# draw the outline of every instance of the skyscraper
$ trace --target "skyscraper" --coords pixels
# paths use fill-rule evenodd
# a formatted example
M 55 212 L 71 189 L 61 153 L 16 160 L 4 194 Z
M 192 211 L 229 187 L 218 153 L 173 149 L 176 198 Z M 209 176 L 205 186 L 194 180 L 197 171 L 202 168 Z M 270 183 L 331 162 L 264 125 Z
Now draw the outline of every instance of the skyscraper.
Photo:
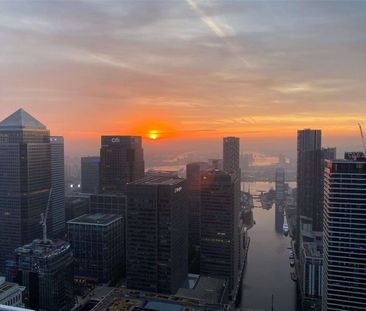
M 98 156 L 90 156 L 86 157 L 82 157 L 81 160 L 81 192 L 86 193 L 98 193 L 99 189 L 99 173 L 100 157 Z
M 100 159 L 100 193 L 126 193 L 126 183 L 135 181 L 144 177 L 144 164 L 142 144 L 142 140 L 140 136 L 102 136 L 101 140 Z
M 168 294 L 174 294 L 182 285 L 187 276 L 188 268 L 188 241 L 186 197 L 185 180 L 180 178 L 165 176 L 153 176 L 127 184 L 127 235 L 126 239 L 127 259 L 126 267 L 127 277 L 127 288 L 157 292 Z
M 63 238 L 65 234 L 65 184 L 64 143 L 64 138 L 60 136 L 50 136 L 51 160 L 51 177 L 52 190 L 49 215 L 49 219 L 47 225 L 49 232 L 49 236 L 55 238 Z
M 276 168 L 275 177 L 275 181 L 276 201 L 276 205 L 282 206 L 283 207 L 285 199 L 286 186 L 285 181 L 285 170 L 283 167 L 279 166 Z
M 297 140 L 297 212 L 298 236 L 299 238 L 300 222 L 300 216 L 305 216 L 311 218 L 313 221 L 313 231 L 322 231 L 322 174 L 323 172 L 321 146 L 321 130 L 314 130 L 306 129 L 304 130 L 299 130 Z
M 21 108 L 0 123 L 0 270 L 4 271 L 5 265 L 5 261 L 13 252 L 15 248 L 30 242 L 34 239 L 42 236 L 42 229 L 39 224 L 41 212 L 43 213 L 46 207 L 51 186 L 51 156 L 50 137 L 48 129 Z
M 324 311 L 349 310 L 365 310 L 366 306 L 366 156 L 355 153 L 347 153 L 344 160 L 327 161 L 325 176 L 325 190 L 324 221 L 323 258 L 324 264 L 323 301 L 322 307 Z
M 240 139 L 236 137 L 225 137 L 223 140 L 223 170 L 228 173 L 230 174 L 234 174 L 237 176 L 236 177 L 240 178 Z
M 239 216 L 236 207 L 237 196 L 236 185 L 231 175 L 218 170 L 208 170 L 201 175 L 201 222 L 200 226 L 201 238 L 201 249 L 200 270 L 203 275 L 215 277 L 223 277 L 229 281 L 230 290 L 234 290 L 238 285 L 239 257 Z
M 69 244 L 61 240 L 48 240 L 46 241 L 37 239 L 31 243 L 15 249 L 15 258 L 10 262 L 8 262 L 8 277 L 19 284 L 25 286 L 24 294 L 26 307 L 36 310 L 59 311 L 69 311 L 74 304 L 73 287 L 73 256 Z
M 201 196 L 200 198 L 201 190 L 201 173 L 209 168 L 209 164 L 206 162 L 195 162 L 187 164 L 186 168 L 187 186 L 187 194 L 188 216 L 189 240 L 189 246 L 199 246 L 200 242 L 200 214 Z

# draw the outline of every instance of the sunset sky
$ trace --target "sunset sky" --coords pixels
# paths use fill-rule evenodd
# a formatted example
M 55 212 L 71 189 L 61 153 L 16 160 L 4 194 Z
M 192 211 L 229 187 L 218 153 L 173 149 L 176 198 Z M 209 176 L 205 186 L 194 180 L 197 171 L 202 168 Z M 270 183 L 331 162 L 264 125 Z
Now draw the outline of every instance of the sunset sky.
M 96 145 L 101 134 L 136 134 L 145 136 L 153 129 L 166 139 L 218 138 L 227 135 L 235 135 L 249 139 L 269 139 L 273 137 L 294 137 L 298 128 L 321 128 L 330 137 L 359 139 L 357 122 L 366 123 L 366 1 L 211 1 L 207 0 L 125 1 L 2 1 L 0 7 L 0 120 L 21 106 L 49 127 L 53 134 L 64 135 L 69 146 L 78 146 L 84 140 Z

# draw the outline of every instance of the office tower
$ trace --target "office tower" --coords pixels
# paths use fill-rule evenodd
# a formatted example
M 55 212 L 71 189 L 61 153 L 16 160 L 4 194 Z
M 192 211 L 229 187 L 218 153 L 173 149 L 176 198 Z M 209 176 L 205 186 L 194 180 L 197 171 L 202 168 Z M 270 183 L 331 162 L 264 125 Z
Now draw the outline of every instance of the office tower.
M 366 304 L 366 210 L 366 157 L 358 153 L 347 153 L 344 160 L 327 161 L 325 176 L 324 230 L 323 253 L 324 263 L 323 302 L 322 307 L 324 311 L 347 310 L 365 310 Z
M 275 185 L 276 201 L 276 205 L 280 205 L 283 206 L 285 202 L 286 187 L 285 180 L 285 169 L 282 167 L 276 167 L 275 178 Z
M 187 190 L 188 219 L 189 243 L 189 247 L 199 246 L 200 242 L 200 208 L 201 200 L 200 196 L 201 184 L 201 173 L 209 168 L 209 164 L 206 162 L 196 162 L 187 164 L 186 168 Z
M 223 140 L 223 171 L 224 171 L 230 174 L 234 174 L 238 177 L 240 177 L 240 167 L 239 163 L 240 155 L 240 139 L 236 137 L 225 137 Z
M 49 209 L 49 219 L 47 225 L 49 232 L 49 236 L 55 238 L 63 238 L 65 234 L 65 193 L 64 150 L 64 138 L 60 136 L 50 136 L 51 164 L 51 182 L 52 186 L 51 200 Z
M 26 288 L 15 283 L 7 282 L 5 281 L 5 277 L 0 277 L 0 308 L 2 304 L 3 305 L 17 307 L 22 307 L 24 306 L 23 301 L 23 296 L 22 294 L 25 289 Z
M 336 148 L 332 147 L 332 148 L 327 147 L 329 148 L 322 148 L 322 159 L 323 161 L 328 160 L 335 160 L 336 158 Z
M 94 195 L 90 195 L 90 213 L 114 214 L 121 215 L 124 220 L 126 213 L 126 195 L 118 194 L 96 194 Z
M 8 276 L 17 283 L 25 287 L 24 296 L 24 301 L 27 307 L 36 310 L 59 311 L 68 311 L 74 306 L 73 287 L 73 255 L 69 244 L 61 240 L 35 240 L 31 243 L 15 249 L 15 258 L 10 262 L 8 262 Z
M 238 284 L 239 256 L 239 218 L 236 207 L 237 196 L 236 185 L 231 175 L 221 171 L 215 170 L 208 170 L 201 175 L 201 223 L 200 227 L 201 235 L 201 251 L 200 270 L 202 275 L 226 278 L 229 282 L 229 286 L 230 290 L 234 290 Z
M 178 178 L 153 176 L 131 183 L 127 185 L 127 248 L 127 261 L 126 265 L 127 273 L 127 288 L 168 294 L 175 293 L 187 277 L 188 265 L 188 236 L 186 202 L 186 188 L 184 179 Z
M 142 144 L 142 140 L 140 136 L 102 136 L 101 140 L 100 159 L 100 193 L 126 193 L 126 183 L 135 181 L 144 177 L 144 165 Z
M 108 283 L 112 281 L 116 281 L 122 274 L 124 270 L 124 233 L 123 220 L 120 215 L 106 214 L 100 214 L 86 214 L 69 221 L 67 224 L 68 237 L 75 260 L 74 265 L 74 273 L 75 277 L 95 283 Z
M 299 239 L 300 222 L 300 217 L 305 216 L 311 218 L 313 221 L 313 230 L 318 231 L 322 231 L 322 176 L 323 170 L 321 156 L 321 130 L 314 130 L 306 129 L 304 130 L 299 130 L 297 140 L 297 209 L 298 213 L 297 218 L 298 237 Z
M 221 159 L 209 159 L 208 161 L 210 168 L 221 170 L 223 169 L 223 160 Z
M 13 252 L 15 248 L 30 242 L 34 239 L 42 235 L 42 229 L 39 224 L 40 216 L 45 210 L 47 203 L 51 186 L 51 158 L 50 137 L 48 129 L 21 108 L 0 123 L 0 271 L 5 269 L 5 261 Z
M 90 156 L 86 157 L 82 157 L 81 160 L 81 192 L 84 193 L 98 193 L 99 187 L 99 173 L 100 157 L 94 156 Z

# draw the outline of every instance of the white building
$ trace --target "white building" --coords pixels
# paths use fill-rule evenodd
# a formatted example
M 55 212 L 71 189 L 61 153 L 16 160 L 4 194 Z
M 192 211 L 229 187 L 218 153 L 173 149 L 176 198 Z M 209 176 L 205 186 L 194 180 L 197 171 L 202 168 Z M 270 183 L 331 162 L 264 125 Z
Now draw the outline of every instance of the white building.
M 4 277 L 0 277 L 0 310 L 3 310 L 1 305 L 17 307 L 23 307 L 22 292 L 23 292 L 25 288 L 15 283 L 5 282 L 5 278 Z

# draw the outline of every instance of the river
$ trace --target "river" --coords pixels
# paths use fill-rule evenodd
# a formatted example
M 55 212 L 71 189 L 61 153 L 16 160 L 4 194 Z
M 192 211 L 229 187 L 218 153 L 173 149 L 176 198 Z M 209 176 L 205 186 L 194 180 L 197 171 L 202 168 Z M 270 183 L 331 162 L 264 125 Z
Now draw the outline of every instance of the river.
M 271 311 L 272 299 L 273 294 L 274 306 L 273 310 L 278 311 L 296 311 L 297 300 L 296 283 L 291 280 L 290 274 L 293 270 L 289 264 L 289 254 L 290 238 L 283 235 L 282 231 L 283 217 L 278 213 L 274 207 L 269 210 L 262 209 L 259 199 L 254 201 L 253 217 L 256 223 L 249 231 L 249 235 L 251 239 L 247 262 L 243 280 L 241 306 L 245 310 L 262 310 Z M 249 187 L 252 194 L 258 194 L 258 191 L 268 191 L 272 186 L 274 189 L 274 183 L 261 182 L 255 183 L 243 183 L 241 187 L 247 191 Z M 276 229 L 276 221 L 277 223 L 277 232 Z

